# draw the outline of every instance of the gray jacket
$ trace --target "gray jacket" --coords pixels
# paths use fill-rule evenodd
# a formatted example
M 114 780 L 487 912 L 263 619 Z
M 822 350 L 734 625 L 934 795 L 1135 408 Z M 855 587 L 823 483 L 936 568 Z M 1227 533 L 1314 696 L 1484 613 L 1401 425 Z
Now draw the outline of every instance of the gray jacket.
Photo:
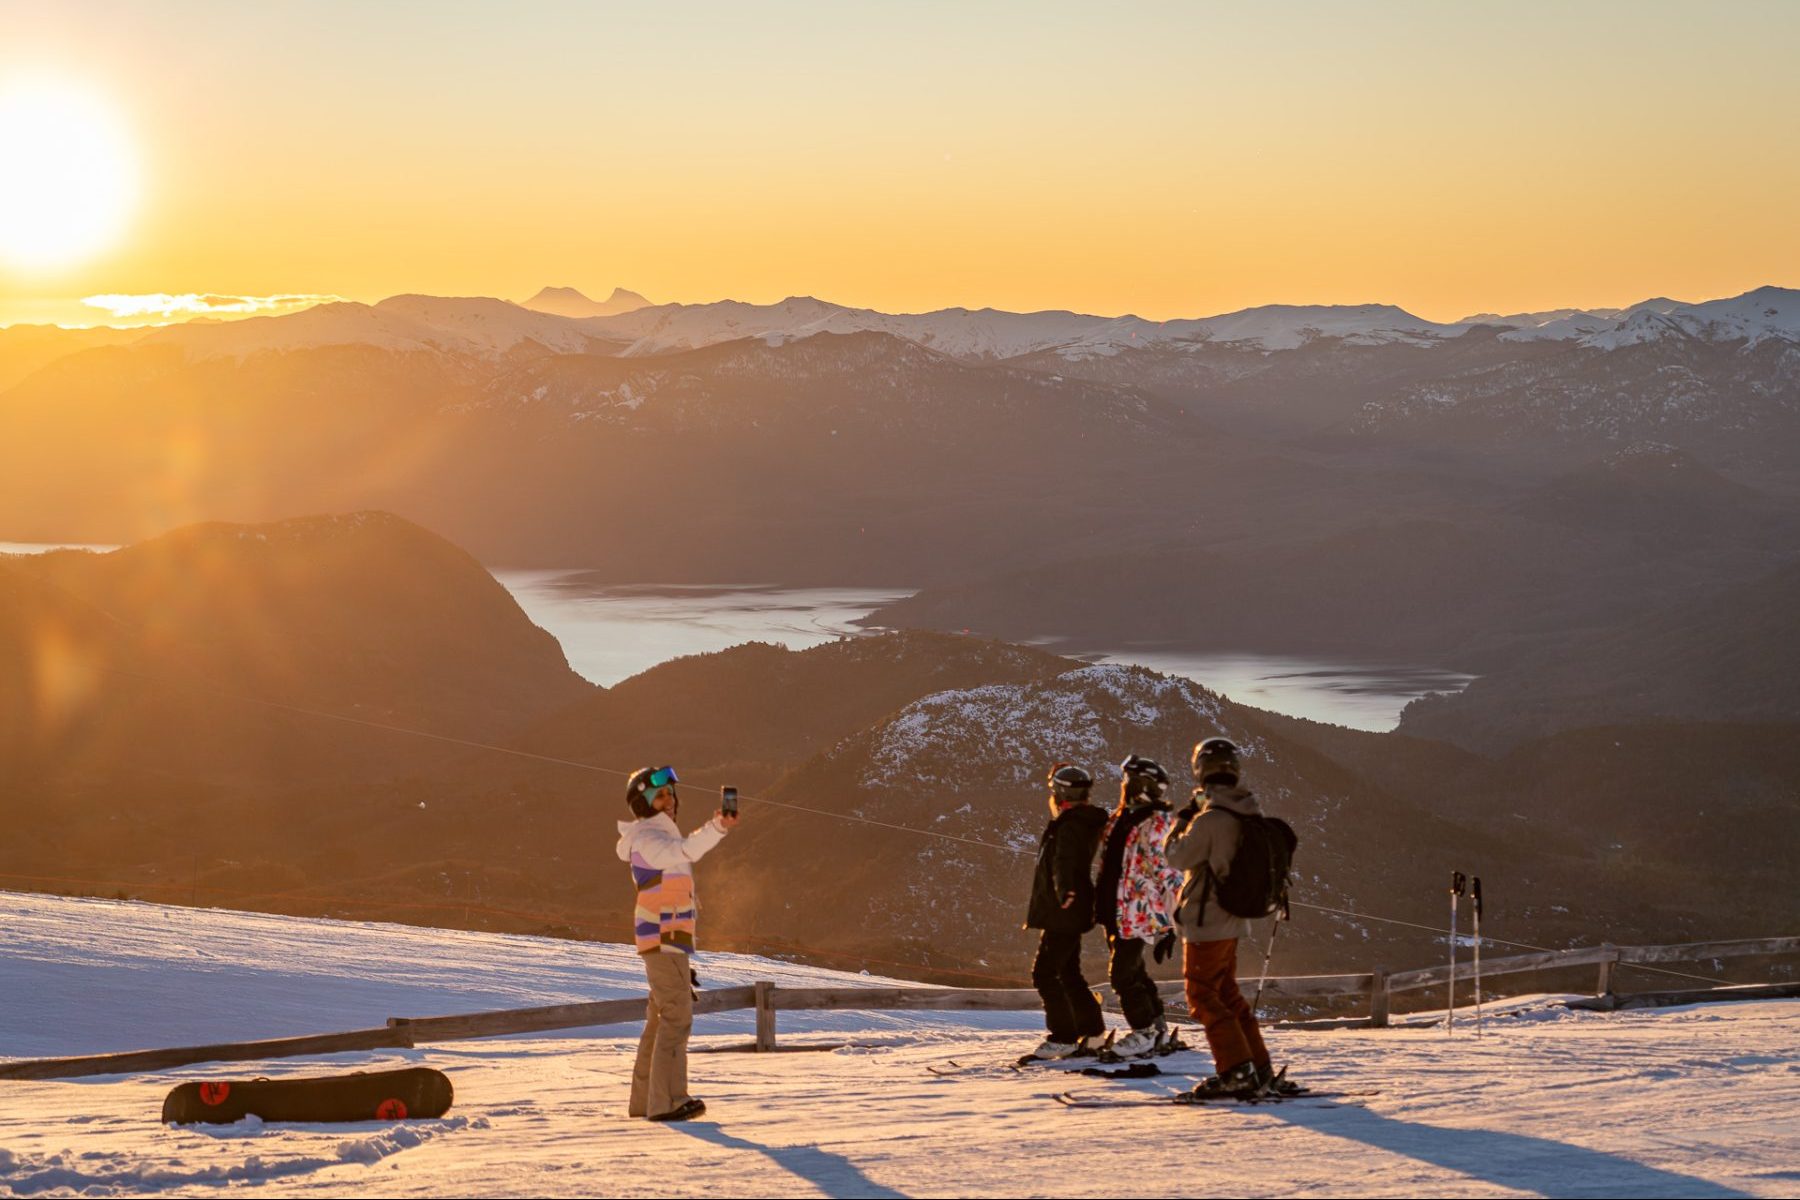
M 1225 912 L 1209 894 L 1203 906 L 1202 896 L 1212 891 L 1205 886 L 1209 868 L 1214 879 L 1225 876 L 1240 839 L 1240 822 L 1230 814 L 1261 815 L 1260 806 L 1254 794 L 1242 788 L 1215 783 L 1194 792 L 1194 802 L 1202 804 L 1198 815 L 1184 821 L 1179 818 L 1162 846 L 1167 864 L 1185 872 L 1175 916 L 1184 941 L 1207 942 L 1250 937 L 1250 921 Z

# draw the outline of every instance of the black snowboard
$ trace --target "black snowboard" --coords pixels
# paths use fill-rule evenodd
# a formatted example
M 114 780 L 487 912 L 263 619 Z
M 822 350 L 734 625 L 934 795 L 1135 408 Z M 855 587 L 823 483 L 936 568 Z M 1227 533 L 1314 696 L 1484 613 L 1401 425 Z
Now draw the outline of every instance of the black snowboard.
M 416 1067 L 389 1071 L 323 1077 L 238 1080 L 213 1080 L 180 1084 L 166 1096 L 161 1119 L 166 1124 L 232 1123 L 252 1114 L 268 1122 L 347 1122 L 441 1117 L 450 1109 L 454 1095 L 449 1079 L 438 1070 Z

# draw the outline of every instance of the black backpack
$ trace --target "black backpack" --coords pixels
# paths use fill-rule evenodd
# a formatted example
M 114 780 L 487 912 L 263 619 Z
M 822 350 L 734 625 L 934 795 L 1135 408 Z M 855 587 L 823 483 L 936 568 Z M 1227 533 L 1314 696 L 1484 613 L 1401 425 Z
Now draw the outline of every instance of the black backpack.
M 1221 807 L 1238 819 L 1240 839 L 1224 877 L 1211 879 L 1213 896 L 1224 911 L 1238 918 L 1257 919 L 1286 908 L 1292 857 L 1297 844 L 1297 836 L 1289 825 L 1279 818 L 1242 814 Z

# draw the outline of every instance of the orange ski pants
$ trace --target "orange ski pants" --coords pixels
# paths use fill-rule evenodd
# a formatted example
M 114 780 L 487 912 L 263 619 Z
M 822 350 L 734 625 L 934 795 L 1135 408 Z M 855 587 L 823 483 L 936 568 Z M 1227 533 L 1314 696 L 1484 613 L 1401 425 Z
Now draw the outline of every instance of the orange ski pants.
M 1266 1068 L 1271 1060 L 1250 1004 L 1242 995 L 1235 977 L 1237 938 L 1203 942 L 1184 942 L 1183 970 L 1185 993 L 1191 1015 L 1202 1023 L 1218 1072 L 1222 1075 L 1248 1060 Z

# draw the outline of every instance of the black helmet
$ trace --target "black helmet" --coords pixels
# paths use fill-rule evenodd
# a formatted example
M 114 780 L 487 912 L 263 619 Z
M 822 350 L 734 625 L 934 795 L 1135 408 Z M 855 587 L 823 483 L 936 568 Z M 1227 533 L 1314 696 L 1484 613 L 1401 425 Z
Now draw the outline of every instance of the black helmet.
M 1155 760 L 1133 754 L 1120 764 L 1121 777 L 1124 783 L 1124 795 L 1127 800 L 1142 797 L 1152 801 L 1160 799 L 1170 784 L 1168 773 Z
M 1086 769 L 1072 763 L 1058 763 L 1051 768 L 1047 780 L 1051 794 L 1059 803 L 1081 803 L 1086 801 L 1093 784 L 1093 778 Z
M 1212 737 L 1198 743 L 1193 753 L 1192 766 L 1194 777 L 1202 786 L 1217 777 L 1235 785 L 1239 777 L 1239 752 L 1235 744 L 1223 737 Z
M 672 787 L 679 781 L 672 765 L 655 768 L 641 768 L 630 776 L 627 783 L 627 802 L 634 816 L 641 819 L 655 815 L 654 796 L 663 789 Z

